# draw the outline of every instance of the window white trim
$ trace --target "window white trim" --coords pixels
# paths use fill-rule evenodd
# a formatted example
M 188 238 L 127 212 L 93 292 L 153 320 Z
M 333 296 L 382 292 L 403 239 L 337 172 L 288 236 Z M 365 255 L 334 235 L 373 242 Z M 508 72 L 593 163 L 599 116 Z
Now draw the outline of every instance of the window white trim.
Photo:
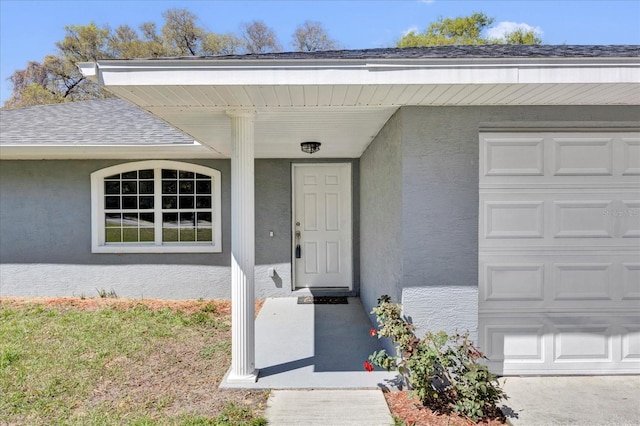
M 218 253 L 222 251 L 221 202 L 221 173 L 217 170 L 207 167 L 190 163 L 165 160 L 150 160 L 144 161 L 124 163 L 109 167 L 91 173 L 91 209 L 92 231 L 92 253 Z M 105 243 L 105 237 L 104 178 L 116 174 L 145 169 L 154 169 L 157 183 L 162 169 L 174 169 L 202 174 L 212 177 L 212 221 L 213 241 L 209 243 L 163 243 L 161 239 L 161 205 L 159 201 L 161 196 L 161 186 L 157 184 L 154 187 L 154 196 L 156 200 L 153 211 L 155 215 L 156 237 L 154 243 Z

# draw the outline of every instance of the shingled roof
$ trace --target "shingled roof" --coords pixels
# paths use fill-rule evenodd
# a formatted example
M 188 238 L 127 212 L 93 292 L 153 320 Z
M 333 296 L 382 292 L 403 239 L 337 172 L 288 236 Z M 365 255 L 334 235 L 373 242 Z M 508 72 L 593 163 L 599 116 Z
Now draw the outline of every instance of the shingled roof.
M 37 106 L 8 110 L 0 110 L 0 144 L 5 145 L 158 145 L 193 144 L 193 139 L 159 119 L 131 104 L 119 98 Z
M 324 60 L 393 59 L 397 60 L 408 59 L 465 59 L 476 58 L 480 59 L 501 58 L 583 58 L 640 57 L 640 45 L 523 45 L 491 44 L 489 45 L 456 45 L 402 48 L 386 48 L 322 51 L 312 52 L 285 52 L 273 53 L 215 56 L 192 56 L 178 58 L 184 60 L 213 59 L 222 60 Z M 150 61 L 173 59 L 177 58 L 151 58 Z

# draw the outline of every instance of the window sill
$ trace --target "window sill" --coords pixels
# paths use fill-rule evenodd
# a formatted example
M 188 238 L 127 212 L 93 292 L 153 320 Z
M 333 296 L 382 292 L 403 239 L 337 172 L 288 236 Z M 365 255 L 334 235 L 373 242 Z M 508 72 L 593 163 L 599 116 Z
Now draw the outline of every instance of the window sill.
M 92 253 L 100 253 L 121 254 L 132 253 L 147 254 L 170 253 L 220 253 L 222 252 L 221 248 L 210 245 L 200 245 L 195 244 L 191 245 L 110 245 L 92 246 Z

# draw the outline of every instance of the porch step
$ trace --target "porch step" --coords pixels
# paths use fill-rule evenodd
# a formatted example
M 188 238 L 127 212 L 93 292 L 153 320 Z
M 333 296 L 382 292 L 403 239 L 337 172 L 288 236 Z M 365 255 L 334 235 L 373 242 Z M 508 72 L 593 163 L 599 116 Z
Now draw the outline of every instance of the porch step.
M 364 426 L 393 425 L 393 420 L 385 399 L 381 390 L 338 390 L 325 389 L 321 390 L 272 390 L 267 403 L 266 417 L 269 425 L 280 426 L 320 425 L 324 426 L 341 425 Z

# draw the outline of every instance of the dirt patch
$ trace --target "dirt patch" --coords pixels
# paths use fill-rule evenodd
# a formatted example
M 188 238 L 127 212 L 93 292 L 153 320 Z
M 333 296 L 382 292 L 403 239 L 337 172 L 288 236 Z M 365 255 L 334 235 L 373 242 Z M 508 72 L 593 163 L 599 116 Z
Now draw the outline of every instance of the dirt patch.
M 105 298 L 87 298 L 67 297 L 57 298 L 35 297 L 0 297 L 0 302 L 10 305 L 18 306 L 28 304 L 41 304 L 47 306 L 52 306 L 71 307 L 91 311 L 106 307 L 112 307 L 124 309 L 129 309 L 138 305 L 143 305 L 152 310 L 160 310 L 166 308 L 174 310 L 179 310 L 190 313 L 199 311 L 208 304 L 215 306 L 217 312 L 223 315 L 231 315 L 231 300 L 212 300 L 169 300 L 147 299 Z M 255 305 L 256 317 L 264 301 L 256 301 Z

